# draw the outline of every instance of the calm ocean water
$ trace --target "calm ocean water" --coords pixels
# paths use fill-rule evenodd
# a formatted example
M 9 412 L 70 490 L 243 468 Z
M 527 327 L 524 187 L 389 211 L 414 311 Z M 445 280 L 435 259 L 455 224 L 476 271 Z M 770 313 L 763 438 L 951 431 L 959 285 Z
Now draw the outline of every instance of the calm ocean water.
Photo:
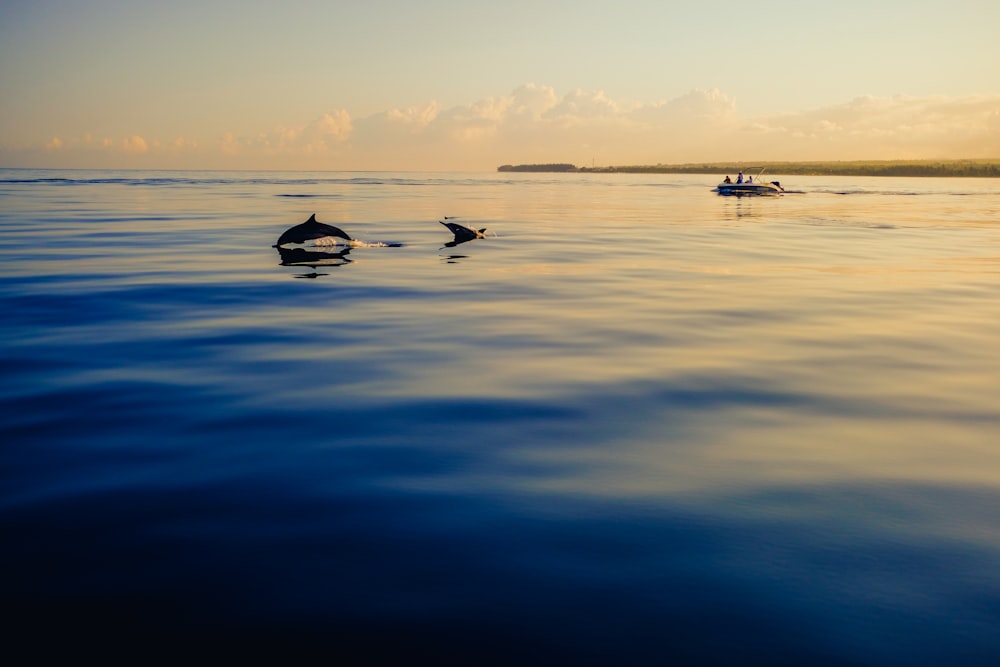
M 0 592 L 13 636 L 42 651 L 70 646 L 114 654 L 125 638 L 146 640 L 143 657 L 210 646 L 225 652 L 297 651 L 333 662 L 468 664 L 670 664 L 993 665 L 1000 656 L 1000 181 L 968 179 L 780 178 L 791 193 L 779 198 L 727 198 L 710 192 L 718 177 L 666 175 L 0 171 L 0 406 Z M 372 246 L 282 257 L 272 245 L 282 231 L 314 214 Z M 437 220 L 446 215 L 488 230 L 486 238 L 455 246 Z

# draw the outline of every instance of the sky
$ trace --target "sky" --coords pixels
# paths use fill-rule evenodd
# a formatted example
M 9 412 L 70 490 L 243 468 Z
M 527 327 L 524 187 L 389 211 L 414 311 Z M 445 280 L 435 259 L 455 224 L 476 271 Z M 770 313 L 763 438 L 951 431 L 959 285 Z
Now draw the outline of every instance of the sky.
M 0 167 L 491 171 L 503 164 L 563 162 L 602 166 L 718 161 L 1000 158 L 1000 3 L 995 0 L 879 0 L 727 2 L 656 0 L 484 0 L 235 2 L 230 0 L 0 0 Z

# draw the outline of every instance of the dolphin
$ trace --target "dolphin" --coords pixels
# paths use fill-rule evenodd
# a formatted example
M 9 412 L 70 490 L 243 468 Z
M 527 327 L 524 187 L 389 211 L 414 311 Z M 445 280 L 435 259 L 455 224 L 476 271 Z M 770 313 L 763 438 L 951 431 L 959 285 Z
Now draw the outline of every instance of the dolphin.
M 274 247 L 278 247 L 288 243 L 303 243 L 309 240 L 328 237 L 337 237 L 349 241 L 353 240 L 347 233 L 335 226 L 318 222 L 314 213 L 307 221 L 289 228 L 279 237 Z
M 447 244 L 449 247 L 479 238 L 483 238 L 487 228 L 482 228 L 477 230 L 454 222 L 450 222 L 451 218 L 447 216 L 439 222 L 451 231 L 454 235 L 454 240 Z

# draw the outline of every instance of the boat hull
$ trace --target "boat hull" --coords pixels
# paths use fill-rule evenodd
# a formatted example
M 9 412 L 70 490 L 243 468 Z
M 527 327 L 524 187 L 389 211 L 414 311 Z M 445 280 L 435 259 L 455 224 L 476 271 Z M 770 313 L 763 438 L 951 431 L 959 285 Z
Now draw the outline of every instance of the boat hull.
M 783 191 L 781 187 L 770 183 L 751 183 L 733 184 L 722 183 L 717 186 L 717 190 L 720 195 L 735 196 L 760 195 L 780 195 Z

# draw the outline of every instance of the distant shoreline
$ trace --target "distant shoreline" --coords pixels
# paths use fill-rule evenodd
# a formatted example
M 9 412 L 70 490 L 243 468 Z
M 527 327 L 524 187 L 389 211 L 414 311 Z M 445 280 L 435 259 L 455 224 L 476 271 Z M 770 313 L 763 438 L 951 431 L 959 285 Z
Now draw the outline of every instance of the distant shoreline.
M 499 166 L 497 172 L 588 173 L 650 173 L 673 174 L 735 174 L 739 169 L 752 173 L 763 167 L 768 174 L 775 175 L 899 176 L 910 177 L 1000 177 L 1000 159 L 972 159 L 964 160 L 811 161 L 805 162 L 787 162 L 765 161 L 740 163 L 702 163 L 593 167 L 580 167 L 567 163 L 507 165 Z

